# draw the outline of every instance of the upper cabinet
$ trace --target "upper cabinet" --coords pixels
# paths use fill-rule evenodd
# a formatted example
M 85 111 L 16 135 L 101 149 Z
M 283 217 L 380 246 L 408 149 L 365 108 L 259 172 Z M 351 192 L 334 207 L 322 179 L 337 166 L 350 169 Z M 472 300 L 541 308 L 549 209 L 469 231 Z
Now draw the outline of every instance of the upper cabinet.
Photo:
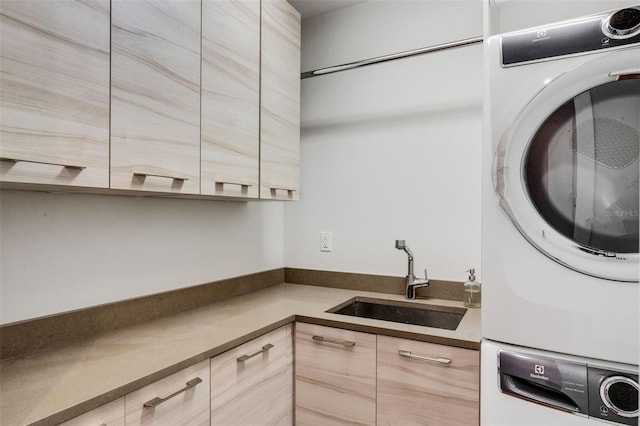
M 9 189 L 32 189 L 43 185 L 78 186 L 83 190 L 104 193 L 106 189 L 182 195 L 297 200 L 299 196 L 300 99 L 300 14 L 285 0 L 77 0 L 43 1 L 4 0 L 0 1 L 1 25 L 0 159 L 0 182 Z
M 299 199 L 300 105 L 300 14 L 285 0 L 262 0 L 261 59 L 261 95 L 260 118 L 261 133 L 260 138 L 260 198 L 269 199 Z
M 200 193 L 200 84 L 201 2 L 197 0 L 112 0 L 111 110 L 111 188 L 196 194 Z
M 248 198 L 258 198 L 259 190 L 259 114 L 260 92 L 260 0 L 202 0 L 202 11 L 201 155 L 201 193 L 207 195 L 238 196 Z
M 0 5 L 0 87 L 0 139 L 0 182 L 66 185 L 107 188 L 109 184 L 109 64 L 110 0 L 72 1 L 41 1 L 1 0 Z

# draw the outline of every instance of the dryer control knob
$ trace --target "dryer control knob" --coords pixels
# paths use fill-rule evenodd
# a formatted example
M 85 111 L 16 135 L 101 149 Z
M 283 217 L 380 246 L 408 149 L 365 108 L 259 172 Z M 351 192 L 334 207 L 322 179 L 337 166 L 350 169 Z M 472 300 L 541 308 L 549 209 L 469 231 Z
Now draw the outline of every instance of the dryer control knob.
M 604 20 L 602 28 L 604 34 L 615 39 L 623 39 L 632 37 L 640 33 L 640 9 L 634 8 L 626 8 L 613 13 Z
M 608 409 L 620 416 L 629 418 L 638 417 L 639 407 L 638 396 L 640 389 L 638 382 L 628 377 L 622 376 L 610 376 L 603 380 L 600 386 L 600 395 L 602 400 Z

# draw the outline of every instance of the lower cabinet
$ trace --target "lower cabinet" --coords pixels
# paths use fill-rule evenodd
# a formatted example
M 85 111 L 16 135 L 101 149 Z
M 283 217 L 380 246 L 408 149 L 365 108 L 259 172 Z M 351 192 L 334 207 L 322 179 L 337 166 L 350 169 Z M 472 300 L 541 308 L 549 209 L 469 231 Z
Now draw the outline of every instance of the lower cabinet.
M 377 363 L 377 424 L 382 425 L 479 425 L 479 352 L 455 347 L 384 336 L 378 336 Z
M 293 425 L 293 389 L 292 374 L 293 366 L 292 325 L 287 325 L 252 340 L 211 359 L 211 425 Z
M 158 425 L 169 426 L 202 426 L 207 425 L 230 426 L 258 425 L 265 426 L 293 426 L 293 324 L 288 324 L 234 348 L 215 357 L 192 366 L 61 424 L 67 426 L 101 425 L 108 426 Z
M 124 398 L 120 398 L 104 405 L 62 423 L 61 426 L 78 426 L 93 425 L 116 426 L 125 426 L 125 420 L 124 415 L 125 411 Z
M 190 367 L 62 424 L 68 426 L 97 424 L 109 426 L 156 425 L 290 426 L 295 425 L 426 425 L 435 426 L 450 425 L 463 426 L 479 424 L 479 351 L 297 322 L 281 327 L 210 359 Z
M 295 413 L 297 425 L 339 424 L 386 425 L 426 425 L 437 426 L 450 425 L 463 426 L 479 424 L 479 351 L 411 340 L 350 331 L 296 322 L 295 343 Z
M 296 323 L 295 336 L 295 415 L 296 425 L 338 425 L 351 424 L 374 425 L 376 421 L 376 335 L 303 323 Z
M 127 426 L 138 425 L 210 425 L 209 409 L 210 399 L 209 359 L 151 384 L 125 396 L 125 403 L 126 411 L 125 418 Z

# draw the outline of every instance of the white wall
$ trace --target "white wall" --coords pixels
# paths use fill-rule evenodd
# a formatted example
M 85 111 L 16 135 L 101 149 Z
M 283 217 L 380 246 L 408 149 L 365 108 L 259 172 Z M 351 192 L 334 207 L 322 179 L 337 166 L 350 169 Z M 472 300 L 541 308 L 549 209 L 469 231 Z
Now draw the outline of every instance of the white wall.
M 406 274 L 406 255 L 394 249 L 394 239 L 406 239 L 416 257 L 416 273 L 427 267 L 432 278 L 464 281 L 466 268 L 480 266 L 480 208 L 482 68 L 482 45 L 475 45 L 303 80 L 302 88 L 301 202 L 285 205 L 285 265 L 292 267 L 400 276 Z M 304 70 L 432 45 L 482 34 L 482 4 L 478 1 L 375 1 L 363 3 L 303 21 L 302 45 Z M 325 254 L 319 251 L 319 231 L 333 231 L 333 251 Z M 452 30 L 443 35 L 440 30 L 446 21 Z
M 285 266 L 400 276 L 406 274 L 406 256 L 394 249 L 394 239 L 405 238 L 416 255 L 416 272 L 427 266 L 433 279 L 464 280 L 468 266 L 480 267 L 481 46 L 476 45 L 302 81 L 301 201 L 297 203 L 251 203 L 0 191 L 0 323 L 6 323 Z M 479 35 L 483 32 L 481 0 L 450 0 L 434 1 L 373 0 L 303 21 L 303 71 Z M 491 27 L 503 31 L 551 22 L 636 3 L 628 0 L 563 1 L 539 0 L 498 0 L 490 15 L 501 20 Z M 324 254 L 319 251 L 319 231 L 333 231 L 334 252 Z
M 304 20 L 302 40 L 302 72 L 404 51 L 482 35 L 482 0 L 369 0 L 335 11 Z
M 283 267 L 283 209 L 281 203 L 233 202 L 71 194 L 0 191 L 0 322 L 4 324 L 16 321 L 160 292 L 246 274 Z

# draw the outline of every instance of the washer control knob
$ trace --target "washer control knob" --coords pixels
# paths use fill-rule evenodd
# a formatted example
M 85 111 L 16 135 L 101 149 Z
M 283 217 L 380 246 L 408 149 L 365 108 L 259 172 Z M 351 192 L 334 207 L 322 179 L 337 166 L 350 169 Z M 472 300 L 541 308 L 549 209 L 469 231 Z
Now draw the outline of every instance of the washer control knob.
M 602 381 L 600 385 L 600 396 L 606 407 L 612 412 L 620 416 L 629 418 L 638 417 L 639 408 L 638 401 L 640 389 L 638 382 L 628 377 L 622 376 L 609 376 Z
M 604 34 L 615 39 L 623 39 L 632 37 L 640 33 L 640 9 L 634 8 L 626 8 L 615 12 L 607 17 L 603 22 L 602 29 Z

